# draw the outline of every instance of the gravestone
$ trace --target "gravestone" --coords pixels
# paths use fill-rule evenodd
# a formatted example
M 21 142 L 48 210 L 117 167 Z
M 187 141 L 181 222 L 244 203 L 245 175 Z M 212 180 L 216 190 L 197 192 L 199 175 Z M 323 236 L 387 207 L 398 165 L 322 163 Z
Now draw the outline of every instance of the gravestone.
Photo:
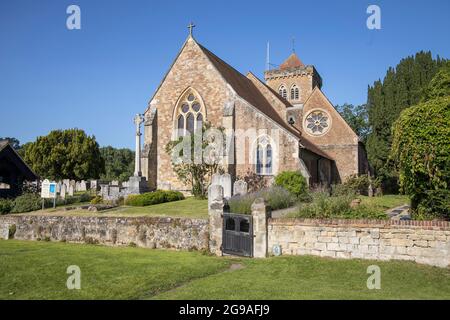
M 98 186 L 97 180 L 90 180 L 90 189 L 93 190 L 97 190 L 97 186 Z
M 119 186 L 119 181 L 117 180 L 113 180 L 111 183 L 112 186 Z
M 68 190 L 68 194 L 69 196 L 73 196 L 74 194 L 74 185 L 72 184 L 70 184 Z
M 212 185 L 221 185 L 221 175 L 218 173 L 216 173 L 212 175 L 211 184 Z
M 60 181 L 58 181 L 56 185 L 56 191 L 57 193 L 61 193 L 61 189 L 62 185 Z
M 223 192 L 224 198 L 229 199 L 232 195 L 232 190 L 231 175 L 227 173 L 226 173 L 220 176 L 220 184 L 223 188 Z
M 248 190 L 246 181 L 241 180 L 236 180 L 233 186 L 233 195 L 246 195 Z
M 78 191 L 87 191 L 87 187 L 86 182 L 85 180 L 81 180 L 80 185 L 80 190 Z
M 79 192 L 80 190 L 80 183 L 78 180 L 75 184 L 75 192 Z
M 67 188 L 65 184 L 62 184 L 60 190 L 60 197 L 63 199 L 65 199 L 66 195 L 66 192 Z

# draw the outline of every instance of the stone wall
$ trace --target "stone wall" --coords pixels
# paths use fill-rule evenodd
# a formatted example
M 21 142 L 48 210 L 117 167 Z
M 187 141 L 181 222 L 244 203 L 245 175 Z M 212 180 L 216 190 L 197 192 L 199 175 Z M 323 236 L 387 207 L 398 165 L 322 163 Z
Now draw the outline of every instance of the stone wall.
M 450 223 L 435 221 L 390 221 L 378 220 L 374 221 L 366 220 L 323 220 L 278 218 L 280 219 L 269 219 L 268 226 L 268 246 L 270 254 L 275 245 L 281 245 L 282 254 L 291 255 L 315 255 L 336 258 L 353 258 L 387 260 L 395 259 L 402 260 L 410 260 L 419 263 L 443 267 L 448 267 L 450 263 Z
M 168 248 L 190 250 L 208 250 L 209 244 L 208 220 L 198 219 L 151 217 L 78 217 L 49 216 L 6 215 L 0 217 L 0 239 L 8 239 L 10 229 L 16 229 L 14 238 L 22 240 L 39 240 L 62 241 L 84 243 L 94 243 L 123 246 L 133 245 L 150 248 Z

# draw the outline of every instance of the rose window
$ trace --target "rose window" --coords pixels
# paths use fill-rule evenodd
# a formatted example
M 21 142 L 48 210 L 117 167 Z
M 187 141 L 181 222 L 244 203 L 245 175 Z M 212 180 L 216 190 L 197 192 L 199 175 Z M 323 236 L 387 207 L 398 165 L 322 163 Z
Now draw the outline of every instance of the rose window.
M 305 125 L 308 132 L 314 135 L 320 135 L 325 133 L 329 130 L 330 124 L 329 116 L 323 111 L 312 111 L 306 118 Z

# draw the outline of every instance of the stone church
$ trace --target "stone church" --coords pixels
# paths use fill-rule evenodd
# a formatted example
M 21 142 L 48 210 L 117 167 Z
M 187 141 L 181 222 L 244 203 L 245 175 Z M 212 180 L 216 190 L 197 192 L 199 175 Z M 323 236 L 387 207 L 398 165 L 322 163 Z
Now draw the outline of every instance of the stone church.
M 152 97 L 144 114 L 144 146 L 141 157 L 142 175 L 147 178 L 150 189 L 189 190 L 187 186 L 181 184 L 172 168 L 170 155 L 165 152 L 165 145 L 188 132 L 193 132 L 207 121 L 212 127 L 223 128 L 225 132 L 232 132 L 230 142 L 224 153 L 226 160 L 224 168 L 234 179 L 257 173 L 268 179 L 285 170 L 299 170 L 306 178 L 310 185 L 338 183 L 355 174 L 367 173 L 368 165 L 363 145 L 358 141 L 358 137 L 336 110 L 321 90 L 322 84 L 321 76 L 313 65 L 305 65 L 294 52 L 278 68 L 264 71 L 264 82 L 252 73 L 242 74 L 196 41 L 190 34 Z

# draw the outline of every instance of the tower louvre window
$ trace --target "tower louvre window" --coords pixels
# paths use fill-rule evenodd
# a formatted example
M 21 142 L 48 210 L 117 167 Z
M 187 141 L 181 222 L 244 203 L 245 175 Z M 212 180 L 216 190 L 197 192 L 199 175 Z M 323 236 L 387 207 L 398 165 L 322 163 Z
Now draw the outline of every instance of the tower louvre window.
M 287 90 L 285 86 L 283 85 L 282 84 L 279 88 L 279 94 L 282 98 L 287 99 Z
M 299 90 L 298 86 L 294 84 L 291 88 L 290 92 L 290 96 L 291 100 L 299 100 Z

